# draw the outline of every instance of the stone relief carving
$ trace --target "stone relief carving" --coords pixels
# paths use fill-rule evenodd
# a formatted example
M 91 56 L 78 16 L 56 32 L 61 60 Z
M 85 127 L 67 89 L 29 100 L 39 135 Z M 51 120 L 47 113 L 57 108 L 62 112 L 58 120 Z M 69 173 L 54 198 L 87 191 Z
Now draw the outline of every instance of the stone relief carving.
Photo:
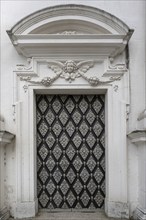
M 75 35 L 79 33 L 76 31 L 64 31 L 60 33 L 58 33 L 56 34 L 63 35 Z
M 28 65 L 27 66 L 22 64 L 17 64 L 16 68 L 18 72 L 19 71 L 26 71 L 30 70 L 28 71 L 32 70 L 32 59 L 28 58 L 27 61 Z
M 115 85 L 114 87 L 114 91 L 117 92 L 119 87 L 117 86 L 119 85 Z
M 127 70 L 126 64 L 124 63 L 122 63 L 118 64 L 120 63 L 114 64 L 113 65 L 114 59 L 113 58 L 109 58 L 108 62 L 109 60 L 108 69 L 113 70 Z
M 76 79 L 74 78 L 77 78 L 85 74 L 88 70 L 94 66 L 94 62 L 89 60 L 90 61 L 84 61 L 78 62 L 78 63 L 72 60 L 67 60 L 65 63 L 53 61 L 48 64 L 48 66 L 51 70 L 62 78 L 64 78 L 70 82 L 73 82 L 71 81 Z
M 25 94 L 27 91 L 28 87 L 29 86 L 25 85 L 23 87 Z
M 23 81 L 28 81 L 28 83 L 31 79 L 31 77 L 29 76 L 20 76 L 20 80 Z
M 99 79 L 99 78 L 95 76 L 93 77 L 89 77 L 89 78 L 84 75 L 82 75 L 83 78 L 88 81 L 90 85 L 95 86 L 102 85 L 103 84 L 107 84 L 121 79 L 121 77 L 111 77 L 110 80 L 103 81 Z
M 115 65 L 111 65 L 110 64 L 109 69 L 114 70 L 126 70 L 126 64 L 117 64 Z
M 42 78 L 40 81 L 36 81 L 30 79 L 32 78 L 28 78 L 22 77 L 21 80 L 29 82 L 34 84 L 43 85 L 47 87 L 51 85 L 59 76 L 57 74 L 57 76 L 52 78 L 50 77 L 46 77 Z
M 126 72 L 128 71 L 127 67 L 125 63 L 115 63 L 113 64 L 114 59 L 110 58 L 109 58 L 106 63 L 105 67 L 105 71 L 104 75 L 105 77 L 108 76 L 112 75 L 117 76 L 121 76 Z
M 40 85 L 49 86 L 56 80 L 60 77 L 61 78 L 63 78 L 71 83 L 71 82 L 77 78 L 81 77 L 87 81 L 91 86 L 96 86 L 113 82 L 121 79 L 121 77 L 119 76 L 113 76 L 111 77 L 107 80 L 103 80 L 100 78 L 105 78 L 101 76 L 99 79 L 97 76 L 88 76 L 85 74 L 90 68 L 94 67 L 94 62 L 93 60 L 81 61 L 79 62 L 71 60 L 68 60 L 64 62 L 54 61 L 50 61 L 46 60 L 49 70 L 50 68 L 55 74 L 55 76 L 53 77 L 49 77 L 47 76 L 39 80 L 32 80 L 32 76 L 27 76 L 23 75 L 22 77 L 20 74 L 20 80 Z M 24 67 L 26 69 L 24 66 L 22 71 L 24 71 Z
M 24 77 L 29 76 L 37 76 L 37 64 L 36 60 L 32 58 L 28 58 L 27 60 L 27 64 L 26 65 L 22 64 L 18 64 L 16 65 L 16 69 L 13 71 L 16 72 L 17 76 L 23 77 L 24 75 Z

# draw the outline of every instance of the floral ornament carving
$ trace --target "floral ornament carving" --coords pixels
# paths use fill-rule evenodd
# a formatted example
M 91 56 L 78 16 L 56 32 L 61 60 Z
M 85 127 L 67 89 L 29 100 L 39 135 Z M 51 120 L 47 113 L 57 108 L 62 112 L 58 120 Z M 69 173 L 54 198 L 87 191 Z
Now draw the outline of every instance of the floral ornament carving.
M 109 65 L 109 69 L 114 70 L 127 70 L 126 65 L 127 64 L 117 64 L 115 65 Z
M 68 60 L 64 63 L 55 61 L 50 62 L 48 65 L 48 66 L 51 70 L 62 78 L 64 78 L 70 82 L 71 82 L 77 78 L 81 76 L 85 73 L 91 68 L 94 66 L 94 62 L 89 60 L 90 61 L 84 61 L 78 62 L 78 63 L 72 60 Z
M 28 87 L 29 86 L 25 85 L 23 87 L 25 94 L 27 91 Z
M 103 84 L 107 84 L 121 79 L 121 77 L 117 76 L 119 77 L 111 77 L 110 80 L 106 81 L 108 80 L 104 81 L 100 80 L 99 78 L 95 76 L 91 77 L 88 78 L 87 76 L 83 75 L 82 76 L 83 78 L 88 81 L 90 85 L 95 86 L 102 85 Z
M 23 81 L 29 82 L 31 79 L 31 77 L 29 76 L 20 76 L 20 80 Z
M 87 77 L 85 74 L 88 70 L 94 66 L 94 62 L 91 60 L 86 61 L 76 62 L 72 60 L 67 60 L 66 62 L 52 61 L 47 62 L 48 66 L 55 74 L 55 76 L 53 77 L 45 77 L 38 81 L 34 81 L 30 76 L 21 76 L 20 79 L 21 81 L 25 81 L 36 84 L 39 84 L 47 87 L 51 85 L 54 81 L 58 79 L 59 77 L 69 81 L 70 83 L 77 78 L 81 77 L 87 81 L 91 86 L 98 86 L 98 85 L 110 83 L 117 80 L 120 80 L 120 77 L 112 77 L 107 81 L 103 81 L 97 77 L 95 76 Z
M 39 84 L 43 85 L 47 87 L 51 85 L 58 77 L 59 76 L 57 76 L 53 78 L 47 77 L 45 77 L 39 81 L 30 80 L 32 79 L 29 77 L 21 77 L 20 79 L 21 81 L 25 81 L 35 84 Z
M 115 85 L 114 87 L 114 91 L 117 92 L 119 87 L 117 86 L 119 85 Z
M 78 34 L 77 31 L 70 31 L 66 30 L 68 31 L 64 31 L 56 34 L 65 35 L 74 35 Z

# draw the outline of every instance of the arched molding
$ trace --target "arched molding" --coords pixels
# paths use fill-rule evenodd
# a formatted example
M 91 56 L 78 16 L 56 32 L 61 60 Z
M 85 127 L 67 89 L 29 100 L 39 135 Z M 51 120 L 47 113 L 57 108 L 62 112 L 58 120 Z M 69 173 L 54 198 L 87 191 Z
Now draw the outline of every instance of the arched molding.
M 12 35 L 13 34 L 19 34 L 28 33 L 29 28 L 31 27 L 31 31 L 37 28 L 46 23 L 50 20 L 51 21 L 66 17 L 68 19 L 69 16 L 73 18 L 78 16 L 79 18 L 84 20 L 84 17 L 86 21 L 91 19 L 95 21 L 96 24 L 98 21 L 105 25 L 108 28 L 112 30 L 113 28 L 113 32 L 116 33 L 116 32 L 120 34 L 127 34 L 130 29 L 129 28 L 126 24 L 116 17 L 102 10 L 96 8 L 83 5 L 76 5 L 70 4 L 68 5 L 63 5 L 55 6 L 43 9 L 31 14 L 18 22 L 16 25 L 15 24 L 11 30 Z
M 109 57 L 114 57 L 119 54 L 123 51 L 131 36 L 133 32 L 129 27 L 120 20 L 114 16 L 102 10 L 95 8 L 87 6 L 79 5 L 61 5 L 52 7 L 43 9 L 32 14 L 26 17 L 17 23 L 12 29 L 7 32 L 13 44 L 18 52 L 26 57 L 43 56 L 47 56 L 51 48 L 56 44 L 58 50 L 54 50 L 56 54 L 61 50 L 63 50 L 65 54 L 69 52 L 66 48 L 74 48 L 75 52 L 79 53 L 78 52 L 79 45 L 82 45 L 82 51 L 80 47 L 80 52 L 86 54 L 90 47 L 91 53 L 95 53 L 96 50 L 100 49 L 99 52 L 101 55 L 104 54 Z M 84 49 L 86 44 L 87 51 Z M 46 48 L 46 51 L 43 49 Z

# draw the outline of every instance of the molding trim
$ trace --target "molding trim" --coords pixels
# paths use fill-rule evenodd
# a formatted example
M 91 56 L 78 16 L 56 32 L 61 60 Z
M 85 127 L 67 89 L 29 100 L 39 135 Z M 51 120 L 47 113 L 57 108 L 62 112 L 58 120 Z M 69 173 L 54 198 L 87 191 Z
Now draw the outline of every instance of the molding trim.
M 108 80 L 102 80 L 103 77 L 97 78 L 99 77 L 93 76 L 88 77 L 85 74 L 88 70 L 94 66 L 94 61 L 90 60 L 86 61 L 76 62 L 72 60 L 68 60 L 63 63 L 64 62 L 55 61 L 51 61 L 47 62 L 48 66 L 55 74 L 55 76 L 53 77 L 49 77 L 47 76 L 42 78 L 41 80 L 37 81 L 32 80 L 32 74 L 29 70 L 30 69 L 29 67 L 27 75 L 25 70 L 24 72 L 24 66 L 21 71 L 20 68 L 17 73 L 18 76 L 20 76 L 20 80 L 39 85 L 42 85 L 47 87 L 49 86 L 56 80 L 60 77 L 61 78 L 63 78 L 71 83 L 71 82 L 77 78 L 81 77 L 87 81 L 91 86 L 96 86 L 104 84 L 107 84 L 121 79 L 121 77 L 119 76 L 113 76 Z M 22 71 L 21 73 L 19 72 Z
M 43 78 L 39 81 L 34 81 L 30 79 L 32 78 L 28 77 L 21 77 L 20 79 L 21 81 L 25 81 L 33 84 L 41 85 L 47 87 L 51 86 L 53 82 L 59 78 L 59 77 L 57 74 L 56 76 L 52 78 L 50 77 L 45 77 Z M 109 78 L 112 80 L 106 81 L 102 81 L 98 78 L 96 76 L 92 77 L 88 77 L 84 75 L 82 75 L 82 79 L 83 78 L 92 86 L 98 86 L 100 85 L 112 83 L 112 82 L 117 81 L 121 79 L 120 77 L 113 77 Z M 24 88 L 24 85 L 23 88 L 25 89 L 27 89 L 27 87 Z M 114 90 L 117 91 L 117 90 L 118 89 Z M 26 90 L 25 91 L 26 93 Z
M 102 23 L 104 23 L 111 28 L 117 32 L 121 34 L 123 34 L 127 33 L 130 29 L 125 23 L 115 16 L 105 11 L 89 6 L 73 4 L 69 4 L 65 5 L 59 5 L 42 9 L 31 14 L 21 20 L 15 25 L 12 28 L 9 32 L 9 34 L 21 34 L 25 32 L 30 27 L 34 25 L 35 26 L 34 30 L 36 28 L 37 24 L 48 19 L 61 16 L 61 15 L 68 16 L 68 15 L 86 17 L 92 19 L 98 20 Z M 107 21 L 108 19 L 108 23 L 107 25 Z
M 11 41 L 18 52 L 20 54 L 26 57 L 41 56 L 46 56 L 51 53 L 60 54 L 67 54 L 71 51 L 71 55 L 74 51 L 74 53 L 89 54 L 89 50 L 91 54 L 98 53 L 107 56 L 114 57 L 123 52 L 127 44 L 133 33 L 133 31 L 123 22 L 119 19 L 112 15 L 102 10 L 93 7 L 81 5 L 71 4 L 61 5 L 43 9 L 27 16 L 17 23 L 12 29 L 7 31 Z M 58 47 L 54 47 L 54 43 L 56 43 Z M 72 50 L 68 50 L 69 46 Z M 80 44 L 83 47 L 79 47 Z

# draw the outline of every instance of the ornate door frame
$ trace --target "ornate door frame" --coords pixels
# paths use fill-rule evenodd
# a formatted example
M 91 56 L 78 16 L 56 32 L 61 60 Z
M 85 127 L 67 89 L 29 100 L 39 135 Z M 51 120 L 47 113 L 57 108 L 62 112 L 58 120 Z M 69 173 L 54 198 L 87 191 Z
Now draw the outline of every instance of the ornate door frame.
M 105 138 L 106 178 L 106 187 L 105 210 L 108 216 L 120 217 L 122 211 L 127 217 L 129 214 L 128 200 L 127 189 L 127 159 L 126 136 L 126 110 L 127 112 L 126 104 L 123 100 L 119 100 L 119 96 L 118 91 L 114 91 L 113 87 L 109 88 L 99 89 L 93 89 L 89 86 L 83 86 L 78 90 L 78 85 L 73 88 L 67 89 L 56 86 L 55 85 L 53 89 L 43 90 L 39 87 L 35 89 L 35 86 L 30 85 L 27 90 L 27 94 L 23 91 L 25 94 L 24 100 L 20 102 L 16 103 L 16 108 L 17 136 L 17 144 L 21 143 L 24 149 L 18 148 L 17 153 L 19 161 L 17 161 L 17 171 L 18 175 L 17 188 L 17 192 L 18 198 L 22 198 L 19 200 L 17 200 L 17 211 L 15 214 L 20 217 L 25 215 L 33 216 L 38 212 L 37 189 L 36 148 L 36 126 L 35 103 L 35 94 L 41 94 L 39 93 L 50 94 L 54 94 L 62 92 L 65 94 L 91 94 L 105 94 Z M 26 163 L 25 167 L 28 173 L 26 179 L 26 173 L 22 169 L 22 151 L 26 153 L 27 151 L 27 155 L 23 158 Z M 25 118 L 26 112 L 28 117 L 27 119 L 29 123 L 27 123 Z M 26 185 L 28 183 L 29 194 Z M 115 165 L 115 160 L 119 163 Z M 25 131 L 25 135 L 21 134 Z M 116 124 L 118 120 L 119 124 Z M 24 105 L 26 107 L 21 107 Z
M 18 218 L 30 217 L 35 216 L 38 210 L 36 183 L 37 179 L 36 170 L 36 119 L 35 94 L 58 94 L 62 93 L 67 94 L 105 94 L 105 123 L 106 187 L 105 212 L 110 217 L 129 217 L 128 193 L 127 184 L 128 180 L 127 159 L 127 150 L 126 121 L 128 116 L 129 106 L 129 71 L 127 65 L 126 46 L 131 36 L 132 32 L 124 23 L 114 16 L 95 8 L 78 5 L 63 5 L 41 10 L 25 18 L 19 22 L 8 32 L 13 44 L 18 52 L 27 58 L 28 65 L 18 64 L 14 73 L 14 119 L 16 122 L 16 177 L 16 202 L 14 208 L 14 215 Z M 44 35 L 45 30 L 49 30 L 52 32 Z M 107 19 L 110 21 L 107 25 Z

